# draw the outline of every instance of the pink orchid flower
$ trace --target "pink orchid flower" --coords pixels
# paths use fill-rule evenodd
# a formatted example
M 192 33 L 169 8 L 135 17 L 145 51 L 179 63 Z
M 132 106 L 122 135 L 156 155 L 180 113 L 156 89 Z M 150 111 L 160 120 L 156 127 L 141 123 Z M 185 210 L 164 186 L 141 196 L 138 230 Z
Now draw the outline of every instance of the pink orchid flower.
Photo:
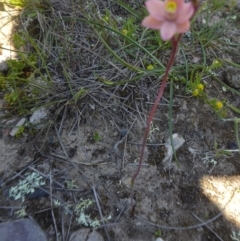
M 189 30 L 190 26 L 190 20 L 194 13 L 194 7 L 191 2 L 185 3 L 184 0 L 167 0 L 163 1 L 157 0 L 148 0 L 146 3 L 146 7 L 149 13 L 149 15 L 142 22 L 142 26 L 153 29 L 159 29 L 162 39 L 166 41 L 167 40 L 171 39 L 174 35 L 179 33 L 183 33 Z

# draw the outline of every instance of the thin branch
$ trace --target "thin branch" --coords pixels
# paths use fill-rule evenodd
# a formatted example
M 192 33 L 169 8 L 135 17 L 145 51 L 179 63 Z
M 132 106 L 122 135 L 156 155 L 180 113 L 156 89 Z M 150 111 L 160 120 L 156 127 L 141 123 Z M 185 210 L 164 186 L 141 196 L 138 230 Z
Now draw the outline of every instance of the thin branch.
M 96 191 L 94 186 L 92 186 L 93 191 L 95 199 L 99 213 L 101 220 L 101 221 L 105 226 L 105 223 L 102 213 L 100 205 L 98 199 Z M 105 227 L 104 226 L 104 230 L 106 234 L 108 241 L 110 241 L 110 239 L 107 228 Z
M 224 241 L 216 232 L 209 227 L 210 226 L 205 225 L 207 229 L 211 231 L 220 241 Z M 198 217 L 198 216 L 191 212 L 190 212 L 198 221 L 205 222 L 203 220 Z
M 53 204 L 54 206 L 52 196 L 52 169 L 50 168 L 49 178 L 50 182 L 50 196 L 51 208 L 51 212 L 54 226 L 56 237 L 56 241 L 60 240 L 58 238 L 58 231 L 56 223 L 55 216 L 53 209 Z
M 189 230 L 194 229 L 205 226 L 210 223 L 214 221 L 220 217 L 221 215 L 222 217 L 222 212 L 220 212 L 220 213 L 211 219 L 210 219 L 207 221 L 203 223 L 201 223 L 187 227 L 174 227 L 166 226 L 155 224 L 142 218 L 137 215 L 134 215 L 134 217 L 135 217 L 139 220 L 145 223 L 153 226 L 159 228 L 167 230 Z

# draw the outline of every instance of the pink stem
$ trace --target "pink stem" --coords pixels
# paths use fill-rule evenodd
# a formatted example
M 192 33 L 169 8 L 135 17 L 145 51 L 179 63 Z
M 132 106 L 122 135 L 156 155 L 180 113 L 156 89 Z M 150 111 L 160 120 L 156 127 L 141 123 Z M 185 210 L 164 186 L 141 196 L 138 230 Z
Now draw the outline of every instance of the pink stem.
M 131 192 L 131 198 L 133 201 L 133 197 L 134 185 L 135 181 L 140 171 L 140 170 L 142 163 L 144 152 L 150 128 L 151 123 L 155 113 L 158 105 L 162 97 L 164 90 L 166 86 L 167 81 L 170 69 L 173 64 L 177 51 L 178 44 L 182 34 L 180 34 L 176 37 L 173 37 L 171 40 L 172 46 L 172 50 L 171 54 L 163 79 L 161 86 L 159 90 L 158 95 L 150 112 L 149 115 L 147 122 L 147 126 L 146 126 L 141 147 L 140 156 L 139 162 L 137 170 L 132 177 L 131 182 L 132 189 Z

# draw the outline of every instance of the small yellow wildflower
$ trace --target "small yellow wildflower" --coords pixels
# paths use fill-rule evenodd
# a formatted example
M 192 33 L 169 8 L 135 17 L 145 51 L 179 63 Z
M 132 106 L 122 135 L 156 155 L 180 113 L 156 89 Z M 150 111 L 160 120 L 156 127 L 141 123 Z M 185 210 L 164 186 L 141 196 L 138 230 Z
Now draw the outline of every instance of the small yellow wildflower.
M 194 96 L 198 96 L 199 94 L 199 89 L 196 89 L 192 91 L 192 95 Z
M 218 61 L 220 60 L 216 59 L 213 61 L 213 65 L 217 65 L 221 63 Z
M 122 34 L 126 36 L 128 33 L 129 32 L 125 29 L 123 29 L 121 30 Z
M 150 64 L 150 65 L 147 66 L 147 70 L 153 70 L 154 68 L 154 66 Z
M 198 84 L 197 87 L 198 90 L 203 91 L 204 89 L 204 85 L 202 84 Z
M 109 20 L 109 18 L 106 14 L 103 18 L 104 21 L 108 22 Z
M 223 103 L 221 101 L 217 101 L 215 104 L 215 108 L 219 110 L 223 108 Z

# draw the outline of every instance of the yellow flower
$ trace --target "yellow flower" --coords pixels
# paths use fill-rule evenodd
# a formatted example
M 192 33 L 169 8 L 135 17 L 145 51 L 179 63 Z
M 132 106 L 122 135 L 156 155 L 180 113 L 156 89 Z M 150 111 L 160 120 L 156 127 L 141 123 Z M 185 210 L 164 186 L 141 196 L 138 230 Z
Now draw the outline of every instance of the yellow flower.
M 125 34 L 125 37 L 128 33 L 129 32 L 125 29 L 121 29 L 123 30 L 121 31 L 124 36 Z
M 103 18 L 104 21 L 108 22 L 109 20 L 109 18 L 106 14 Z
M 198 96 L 199 94 L 199 89 L 196 89 L 192 91 L 192 95 L 194 96 Z
M 154 66 L 150 64 L 150 65 L 147 66 L 147 70 L 153 70 L 154 68 Z
M 204 85 L 202 84 L 198 84 L 197 87 L 198 90 L 203 91 L 204 89 Z
M 215 59 L 213 62 L 213 65 L 217 65 L 220 64 L 219 60 Z
M 215 104 L 215 108 L 219 110 L 222 108 L 223 108 L 223 103 L 221 101 L 217 101 Z

